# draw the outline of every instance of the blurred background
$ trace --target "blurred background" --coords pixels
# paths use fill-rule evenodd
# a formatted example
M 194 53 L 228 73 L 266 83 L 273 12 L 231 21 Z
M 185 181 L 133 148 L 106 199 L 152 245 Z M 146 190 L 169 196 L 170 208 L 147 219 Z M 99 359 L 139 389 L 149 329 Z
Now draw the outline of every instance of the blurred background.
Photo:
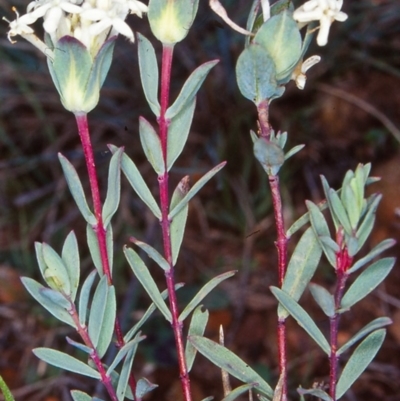
M 277 282 L 276 268 L 275 231 L 267 178 L 253 156 L 249 129 L 257 130 L 255 106 L 240 95 L 235 78 L 235 64 L 245 40 L 225 25 L 209 8 L 206 1 L 201 1 L 197 18 L 186 40 L 176 46 L 173 68 L 172 99 L 176 96 L 191 71 L 202 63 L 214 59 L 221 61 L 211 72 L 199 93 L 195 115 L 187 146 L 170 174 L 173 187 L 185 175 L 190 175 L 192 184 L 213 166 L 226 159 L 229 164 L 191 201 L 187 229 L 177 267 L 177 279 L 187 284 L 180 292 L 182 306 L 210 277 L 237 268 L 238 274 L 212 293 L 205 301 L 211 315 L 206 336 L 216 339 L 220 323 L 225 327 L 226 344 L 273 384 L 277 381 L 276 302 L 267 288 Z M 45 241 L 58 250 L 71 229 L 78 235 L 84 277 L 92 269 L 85 238 L 85 224 L 68 191 L 57 156 L 60 151 L 74 163 L 89 195 L 87 174 L 73 115 L 63 109 L 49 75 L 44 57 L 22 38 L 12 45 L 7 39 L 7 22 L 1 21 L 0 31 L 0 373 L 13 390 L 17 400 L 70 400 L 69 389 L 76 388 L 101 395 L 102 388 L 90 380 L 57 370 L 38 361 L 31 352 L 32 348 L 42 346 L 57 348 L 83 358 L 64 341 L 66 335 L 76 339 L 74 331 L 54 319 L 28 296 L 18 280 L 20 275 L 40 279 L 34 252 L 34 241 Z M 369 247 L 388 237 L 400 238 L 400 3 L 395 0 L 346 0 L 343 10 L 349 14 L 347 22 L 333 24 L 328 45 L 324 48 L 310 47 L 308 54 L 320 54 L 323 60 L 309 71 L 305 91 L 299 91 L 292 81 L 281 99 L 272 103 L 271 120 L 274 129 L 289 132 L 288 148 L 303 143 L 307 147 L 285 165 L 280 174 L 287 227 L 305 211 L 304 199 L 319 201 L 323 198 L 319 176 L 323 173 L 334 188 L 339 186 L 346 171 L 360 163 L 373 162 L 373 175 L 382 176 L 382 181 L 370 189 L 384 194 Z M 105 190 L 110 154 L 106 144 L 123 145 L 157 196 L 157 180 L 141 149 L 138 132 L 138 117 L 142 115 L 155 122 L 144 98 L 137 65 L 137 47 L 120 38 L 116 44 L 113 64 L 103 89 L 99 106 L 88 115 L 101 188 Z M 384 346 L 368 369 L 343 399 L 349 401 L 400 400 L 400 275 L 398 264 L 385 283 L 345 315 L 341 322 L 340 341 L 344 342 L 368 322 L 380 315 L 393 318 Z M 161 250 L 161 231 L 158 223 L 123 178 L 120 208 L 113 220 L 115 239 L 114 277 L 124 326 L 128 330 L 149 304 L 149 300 L 131 273 L 121 251 L 132 234 Z M 160 386 L 149 399 L 164 401 L 179 401 L 181 397 L 171 330 L 161 316 L 155 315 L 144 329 L 148 339 L 141 343 L 134 367 L 137 377 L 145 376 Z M 292 399 L 297 399 L 295 387 L 323 386 L 328 380 L 327 361 L 301 329 L 289 319 L 289 374 Z M 194 399 L 199 400 L 212 394 L 220 399 L 222 392 L 220 372 L 199 355 L 192 376 Z M 251 2 L 244 0 L 225 0 L 223 4 L 234 21 L 244 27 Z M 332 291 L 334 287 L 334 272 L 323 260 L 314 280 Z M 149 31 L 147 20 L 132 16 L 127 19 L 132 28 L 152 40 L 159 55 L 161 48 Z M 23 12 L 27 2 L 0 0 L 0 14 L 11 20 L 15 18 L 12 6 Z M 302 301 L 325 332 L 329 323 L 306 293 Z M 162 270 L 150 265 L 160 287 L 165 288 Z M 397 246 L 387 254 L 400 254 Z M 291 252 L 296 242 L 295 237 L 289 244 Z

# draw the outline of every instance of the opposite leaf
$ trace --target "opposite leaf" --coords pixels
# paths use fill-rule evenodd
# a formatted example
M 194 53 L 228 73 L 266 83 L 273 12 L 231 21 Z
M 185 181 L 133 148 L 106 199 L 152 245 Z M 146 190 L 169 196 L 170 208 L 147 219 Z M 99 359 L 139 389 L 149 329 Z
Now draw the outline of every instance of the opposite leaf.
M 180 113 L 183 109 L 191 106 L 193 100 L 209 72 L 220 60 L 214 60 L 205 63 L 195 69 L 185 83 L 182 89 L 174 103 L 168 109 L 166 113 L 166 118 L 172 119 Z
M 80 274 L 80 263 L 78 246 L 76 237 L 74 232 L 72 230 L 67 237 L 64 243 L 61 256 L 67 270 L 70 282 L 71 290 L 70 298 L 74 302 L 76 295 L 79 284 Z
M 81 182 L 77 173 L 75 169 L 71 163 L 59 152 L 58 156 L 70 191 L 82 215 L 87 222 L 89 224 L 93 226 L 97 224 L 97 221 L 94 215 L 89 208 L 86 199 Z
M 291 257 L 283 283 L 282 289 L 296 301 L 298 301 L 314 274 L 320 260 L 322 252 L 322 250 L 312 228 L 308 228 L 302 236 Z M 278 316 L 285 319 L 288 315 L 286 309 L 279 305 L 278 310 Z
M 79 360 L 59 351 L 47 348 L 35 348 L 32 352 L 40 359 L 52 365 L 60 368 L 66 370 L 86 376 L 94 378 L 100 380 L 102 376 L 98 372 L 89 366 Z
M 158 118 L 160 114 L 160 105 L 158 99 L 158 93 L 159 75 L 157 61 L 154 48 L 149 40 L 139 33 L 138 34 L 138 51 L 140 75 L 143 88 L 146 99 L 151 109 Z
M 372 360 L 380 348 L 385 338 L 386 330 L 383 328 L 372 333 L 357 347 L 344 368 L 337 384 L 336 393 L 337 399 L 340 399 L 360 375 L 361 375 Z
M 124 151 L 124 148 L 120 148 L 113 155 L 110 162 L 108 180 L 107 194 L 105 202 L 103 207 L 102 214 L 103 223 L 104 227 L 107 227 L 111 219 L 117 210 L 119 204 L 120 198 L 120 191 L 121 187 L 120 180 L 120 170 L 122 155 Z
M 257 385 L 255 391 L 271 399 L 273 398 L 273 391 L 267 382 L 264 381 L 261 376 L 252 369 L 247 364 L 231 351 L 217 343 L 210 340 L 204 337 L 196 336 L 189 336 L 188 341 L 201 353 L 216 365 L 238 379 L 248 384 Z

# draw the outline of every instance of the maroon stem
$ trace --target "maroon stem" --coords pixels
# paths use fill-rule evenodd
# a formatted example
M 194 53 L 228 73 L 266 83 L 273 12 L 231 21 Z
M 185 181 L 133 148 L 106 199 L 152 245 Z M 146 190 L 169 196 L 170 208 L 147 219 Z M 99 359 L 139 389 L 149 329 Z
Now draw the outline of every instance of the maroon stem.
M 78 314 L 75 307 L 74 302 L 70 301 L 71 308 L 69 312 L 75 324 L 75 328 L 82 339 L 85 345 L 93 350 L 89 356 L 92 360 L 101 376 L 101 381 L 105 387 L 112 401 L 118 401 L 118 396 L 117 398 L 116 392 L 112 385 L 111 377 L 107 375 L 107 373 L 95 348 L 91 339 L 88 333 L 87 326 L 81 325 Z
M 164 255 L 169 265 L 169 269 L 165 273 L 168 292 L 169 302 L 172 319 L 171 323 L 175 339 L 180 375 L 182 390 L 185 401 L 192 401 L 189 374 L 187 368 L 185 356 L 182 328 L 182 322 L 179 321 L 179 315 L 178 304 L 175 290 L 174 273 L 174 268 L 172 258 L 172 253 L 170 231 L 170 221 L 168 217 L 169 211 L 169 193 L 168 188 L 169 178 L 167 170 L 167 145 L 169 121 L 165 116 L 168 107 L 173 53 L 173 45 L 165 45 L 164 43 L 162 58 L 161 87 L 160 104 L 161 108 L 158 120 L 161 144 L 164 160 L 165 172 L 158 177 L 160 194 L 161 212 L 161 223 L 163 239 Z
M 112 278 L 106 242 L 106 229 L 103 224 L 102 213 L 102 207 L 94 157 L 93 148 L 91 143 L 88 122 L 86 113 L 75 113 L 79 133 L 83 149 L 88 172 L 91 191 L 95 216 L 97 223 L 93 228 L 97 238 L 101 259 L 103 269 L 103 273 L 107 276 L 108 285 L 112 285 Z M 115 320 L 115 329 L 117 345 L 120 349 L 125 343 L 122 333 L 121 327 L 118 318 Z M 132 373 L 130 376 L 129 383 L 133 394 L 135 394 L 136 386 L 136 381 Z
M 341 302 L 344 292 L 346 281 L 348 277 L 347 271 L 350 267 L 352 263 L 352 259 L 348 254 L 347 249 L 345 246 L 336 256 L 336 270 L 337 282 L 334 296 L 335 314 L 330 319 L 330 346 L 331 350 L 329 358 L 330 366 L 330 383 L 329 387 L 330 395 L 333 401 L 336 401 L 336 389 L 338 377 L 338 368 L 339 358 L 337 354 L 338 344 L 338 336 L 340 313 L 336 312 L 340 309 Z M 338 229 L 337 242 L 340 247 L 341 247 L 343 239 L 342 230 Z
M 282 201 L 280 192 L 279 179 L 278 175 L 269 175 L 269 181 L 272 197 L 275 221 L 277 233 L 277 240 L 275 243 L 278 253 L 278 284 L 281 289 L 287 268 L 287 239 L 284 224 Z M 287 401 L 287 374 L 286 319 L 278 317 L 277 333 L 278 337 L 278 351 L 280 378 L 282 385 L 282 389 L 280 401 Z M 269 142 L 272 128 L 269 123 L 269 104 L 267 99 L 258 105 L 258 111 L 260 135 Z

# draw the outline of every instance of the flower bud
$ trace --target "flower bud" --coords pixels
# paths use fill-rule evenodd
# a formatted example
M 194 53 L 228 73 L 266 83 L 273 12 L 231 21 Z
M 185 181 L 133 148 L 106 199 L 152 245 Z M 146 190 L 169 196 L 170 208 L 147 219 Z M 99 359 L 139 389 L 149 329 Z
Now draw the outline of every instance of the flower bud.
M 186 37 L 196 15 L 198 7 L 198 0 L 150 0 L 148 14 L 148 16 L 152 32 L 161 43 L 171 45 L 181 41 Z

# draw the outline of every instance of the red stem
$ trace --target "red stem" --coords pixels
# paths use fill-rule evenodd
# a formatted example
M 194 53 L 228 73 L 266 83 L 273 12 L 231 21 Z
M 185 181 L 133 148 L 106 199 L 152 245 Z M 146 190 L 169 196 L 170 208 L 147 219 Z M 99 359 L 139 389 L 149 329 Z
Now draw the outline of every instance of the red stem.
M 165 171 L 162 175 L 158 177 L 160 194 L 161 212 L 162 212 L 161 223 L 163 239 L 164 255 L 169 265 L 169 269 L 165 273 L 166 280 L 169 297 L 169 302 L 172 319 L 171 323 L 175 339 L 180 375 L 182 390 L 185 401 L 192 401 L 189 375 L 186 364 L 182 328 L 182 322 L 179 321 L 179 315 L 178 304 L 175 290 L 174 273 L 174 268 L 172 260 L 172 253 L 170 231 L 170 221 L 168 217 L 169 211 L 169 193 L 168 188 L 169 178 L 167 170 L 167 147 L 169 120 L 164 117 L 168 108 L 173 52 L 173 45 L 163 45 L 162 63 L 160 104 L 161 108 L 158 120 L 161 144 L 164 159 Z
M 107 277 L 108 285 L 112 285 L 112 278 L 106 242 L 106 230 L 103 224 L 102 213 L 102 207 L 94 157 L 93 148 L 91 143 L 88 122 L 86 113 L 76 113 L 75 116 L 82 145 L 89 177 L 91 191 L 95 216 L 97 223 L 93 229 L 96 234 L 103 268 L 103 272 Z M 118 318 L 115 320 L 115 329 L 117 345 L 120 349 L 125 343 L 122 333 L 121 327 Z M 135 394 L 136 386 L 136 381 L 132 372 L 129 379 L 129 384 L 134 395 Z
M 105 387 L 112 401 L 118 401 L 116 393 L 112 385 L 111 377 L 107 375 L 106 371 L 97 352 L 89 335 L 86 326 L 82 326 L 80 322 L 78 314 L 75 306 L 73 302 L 70 302 L 71 308 L 69 312 L 75 324 L 75 328 L 82 339 L 85 345 L 93 350 L 89 355 L 96 367 L 101 376 L 101 381 Z
M 331 350 L 329 358 L 330 366 L 330 383 L 329 387 L 330 395 L 333 401 L 336 401 L 336 390 L 338 375 L 338 370 L 339 358 L 337 354 L 338 344 L 338 335 L 340 315 L 338 312 L 344 292 L 346 281 L 348 277 L 347 271 L 350 267 L 352 263 L 352 259 L 348 254 L 347 248 L 342 246 L 343 240 L 343 229 L 339 228 L 337 234 L 337 241 L 336 241 L 341 249 L 336 255 L 336 270 L 337 282 L 334 296 L 335 310 L 335 314 L 330 319 L 330 344 Z
M 277 233 L 277 240 L 275 243 L 278 253 L 278 284 L 281 289 L 287 268 L 287 240 L 284 224 L 282 201 L 280 192 L 279 179 L 278 175 L 270 175 L 269 181 L 272 197 L 275 221 Z M 280 377 L 282 381 L 282 391 L 280 401 L 287 401 L 287 374 L 286 319 L 279 317 L 277 326 L 278 344 L 278 350 Z M 269 123 L 269 104 L 267 99 L 258 105 L 258 111 L 260 136 L 269 141 L 272 129 Z

